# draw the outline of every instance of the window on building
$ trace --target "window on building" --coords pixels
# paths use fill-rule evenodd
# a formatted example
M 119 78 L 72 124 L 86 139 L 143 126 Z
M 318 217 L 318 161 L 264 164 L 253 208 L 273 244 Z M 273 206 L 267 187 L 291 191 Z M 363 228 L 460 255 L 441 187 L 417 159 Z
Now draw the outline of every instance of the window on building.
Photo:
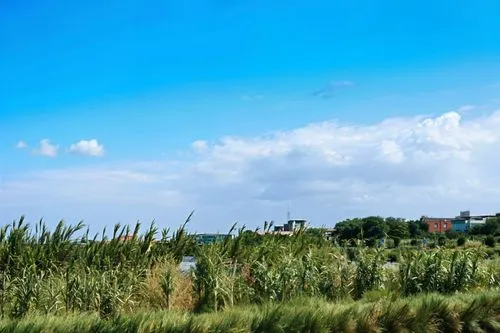
M 447 223 L 444 223 L 444 227 L 446 230 L 447 227 Z
M 434 225 L 435 230 L 436 229 L 438 228 L 438 224 L 436 222 Z

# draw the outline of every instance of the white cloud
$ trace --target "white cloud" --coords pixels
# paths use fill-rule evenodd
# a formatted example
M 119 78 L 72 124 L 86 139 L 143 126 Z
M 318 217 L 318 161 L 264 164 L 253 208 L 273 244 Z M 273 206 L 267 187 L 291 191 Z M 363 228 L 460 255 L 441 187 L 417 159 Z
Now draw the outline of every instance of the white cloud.
M 72 153 L 74 153 L 88 156 L 99 157 L 103 156 L 105 152 L 104 150 L 104 146 L 98 143 L 99 142 L 95 139 L 90 139 L 92 140 L 82 140 L 70 146 L 69 151 Z
M 380 148 L 382 157 L 387 159 L 387 161 L 394 163 L 402 163 L 405 157 L 402 149 L 399 144 L 392 140 L 385 140 L 381 142 Z
M 458 113 L 463 113 L 477 109 L 477 106 L 473 105 L 466 105 L 459 107 L 457 110 Z
M 0 204 L 4 207 L 23 207 L 30 202 L 33 214 L 46 215 L 46 207 L 77 207 L 71 212 L 75 219 L 89 215 L 97 222 L 104 214 L 115 214 L 114 220 L 134 222 L 132 216 L 152 216 L 166 224 L 175 216 L 175 224 L 193 208 L 198 212 L 192 223 L 197 230 L 223 230 L 235 220 L 253 227 L 267 219 L 281 220 L 285 218 L 288 202 L 292 201 L 292 215 L 308 218 L 318 225 L 330 225 L 342 218 L 374 214 L 416 217 L 423 215 L 452 215 L 465 208 L 481 213 L 497 212 L 500 193 L 500 155 L 499 111 L 485 116 L 463 119 L 458 112 L 449 112 L 436 117 L 393 118 L 371 125 L 345 125 L 334 122 L 315 123 L 290 131 L 258 137 L 225 137 L 214 143 L 195 141 L 192 146 L 195 155 L 187 154 L 187 159 L 109 165 L 90 168 L 53 170 L 12 176 L 0 188 Z
M 33 150 L 33 153 L 39 155 L 50 157 L 56 157 L 58 153 L 59 149 L 59 146 L 57 145 L 52 144 L 49 139 L 42 139 L 40 142 L 38 147 Z
M 208 148 L 208 144 L 207 141 L 201 140 L 196 140 L 198 141 L 194 141 L 191 145 L 194 150 L 198 152 L 202 152 L 204 151 Z
M 22 140 L 21 140 L 17 142 L 16 147 L 16 148 L 21 149 L 27 148 L 29 146 Z

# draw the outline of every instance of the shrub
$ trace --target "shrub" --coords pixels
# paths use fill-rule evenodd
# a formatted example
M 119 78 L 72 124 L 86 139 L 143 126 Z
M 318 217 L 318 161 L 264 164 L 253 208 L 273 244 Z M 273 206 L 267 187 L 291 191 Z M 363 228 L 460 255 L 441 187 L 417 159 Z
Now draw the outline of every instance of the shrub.
M 487 236 L 484 241 L 484 244 L 489 247 L 495 247 L 495 238 L 492 236 Z
M 496 253 L 496 251 L 495 250 L 491 248 L 488 248 L 484 250 L 485 257 L 486 259 L 490 259 L 494 257 Z
M 413 239 L 410 241 L 410 245 L 413 246 L 417 246 L 418 244 L 418 240 L 417 239 Z
M 389 238 L 387 238 L 385 242 L 385 244 L 386 248 L 390 249 L 395 247 L 395 243 L 393 239 Z
M 441 246 L 445 246 L 446 244 L 446 237 L 442 236 L 441 235 L 438 239 L 438 245 Z
M 458 238 L 457 241 L 457 246 L 464 246 L 466 242 L 466 238 L 463 236 L 462 236 Z
M 395 237 L 393 238 L 394 242 L 394 246 L 395 248 L 399 247 L 399 246 L 401 242 L 401 238 L 397 237 Z
M 377 242 L 378 241 L 374 238 L 369 238 L 365 240 L 365 245 L 368 247 L 375 247 Z

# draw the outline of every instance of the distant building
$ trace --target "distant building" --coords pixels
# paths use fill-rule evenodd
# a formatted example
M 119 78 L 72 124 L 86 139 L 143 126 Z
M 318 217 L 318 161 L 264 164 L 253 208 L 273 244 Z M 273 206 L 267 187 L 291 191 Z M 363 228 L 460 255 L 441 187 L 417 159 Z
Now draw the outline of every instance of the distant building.
M 223 242 L 226 238 L 233 238 L 233 235 L 229 234 L 197 234 L 196 236 L 196 240 L 198 245 L 205 245 L 219 242 Z
M 295 220 L 289 220 L 284 226 L 285 231 L 292 231 L 292 232 L 296 231 L 300 229 L 305 229 L 307 226 L 307 221 L 302 219 L 297 220 L 293 219 Z
M 443 233 L 450 230 L 458 232 L 469 232 L 474 226 L 479 225 L 486 223 L 487 219 L 494 217 L 499 217 L 500 213 L 493 215 L 471 215 L 469 211 L 461 211 L 459 215 L 453 218 L 449 218 L 423 217 L 422 221 L 427 224 L 429 232 L 434 233 Z
M 478 215 L 472 216 L 469 211 L 462 211 L 459 216 L 455 217 L 452 221 L 453 225 L 453 231 L 462 232 L 468 232 L 476 226 L 485 224 L 489 218 L 499 217 L 500 213 L 493 215 Z
M 324 231 L 324 237 L 327 241 L 331 241 L 335 238 L 334 237 L 336 230 L 335 228 L 326 228 Z
M 285 235 L 290 235 L 299 230 L 307 228 L 307 220 L 301 219 L 289 219 L 288 222 L 283 225 L 278 225 L 274 227 L 274 233 Z
M 428 228 L 428 232 L 433 233 L 442 233 L 452 229 L 452 218 L 439 218 L 423 217 L 423 222 L 427 224 Z

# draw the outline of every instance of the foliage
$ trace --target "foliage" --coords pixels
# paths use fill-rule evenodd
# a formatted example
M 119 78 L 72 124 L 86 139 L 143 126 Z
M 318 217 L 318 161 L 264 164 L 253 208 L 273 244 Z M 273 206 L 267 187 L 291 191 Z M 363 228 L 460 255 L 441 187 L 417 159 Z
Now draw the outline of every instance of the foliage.
M 480 251 L 472 250 L 454 251 L 441 249 L 429 252 L 406 252 L 402 254 L 403 257 L 399 266 L 401 291 L 405 295 L 434 292 L 449 293 L 460 291 L 469 290 L 480 285 L 483 277 L 484 270 L 482 270 L 480 265 L 483 255 Z
M 408 225 L 409 237 L 414 238 L 416 238 L 422 236 L 427 233 L 428 229 L 428 228 L 427 224 L 420 220 L 415 220 L 417 221 L 407 221 Z
M 445 235 L 448 239 L 456 239 L 460 237 L 460 233 L 457 232 L 452 230 L 453 229 L 448 229 L 450 230 L 446 230 Z
M 473 235 L 486 235 L 495 236 L 500 234 L 500 217 L 496 217 L 492 218 L 488 218 L 484 224 L 475 226 L 469 231 Z
M 343 240 L 354 239 L 365 239 L 372 238 L 379 239 L 387 237 L 404 239 L 410 237 L 410 228 L 413 222 L 406 222 L 404 219 L 391 217 L 385 218 L 374 216 L 371 217 L 359 218 L 342 221 L 336 224 L 336 227 L 338 238 Z
M 466 242 L 466 238 L 464 236 L 460 236 L 457 240 L 457 246 L 464 246 Z
M 68 317 L 40 316 L 29 317 L 21 320 L 5 320 L 0 323 L 0 331 L 7 333 L 30 332 L 103 332 L 151 333 L 170 332 L 182 333 L 187 332 L 264 332 L 268 333 L 283 332 L 426 332 L 430 333 L 445 332 L 498 332 L 500 328 L 500 293 L 495 292 L 469 295 L 444 296 L 432 294 L 402 299 L 396 299 L 392 297 L 379 297 L 374 301 L 331 303 L 315 298 L 302 298 L 282 303 L 239 307 L 223 312 L 208 314 L 185 314 L 173 312 L 160 312 L 156 313 L 142 312 L 120 316 L 112 320 L 103 320 L 96 316 L 89 314 Z
M 354 238 L 345 241 L 347 246 L 352 241 L 352 247 L 337 247 L 319 238 L 322 234 L 321 229 L 309 231 L 301 229 L 289 237 L 271 233 L 271 224 L 266 224 L 261 234 L 234 226 L 228 232 L 236 236 L 214 244 L 197 246 L 183 223 L 172 235 L 167 229 L 159 231 L 153 223 L 141 233 L 140 223 L 131 228 L 118 225 L 112 230 L 109 239 L 105 230 L 92 238 L 82 224 L 67 226 L 61 221 L 52 232 L 41 221 L 32 228 L 22 219 L 0 230 L 0 315 L 12 322 L 28 317 L 47 316 L 75 317 L 92 314 L 96 322 L 103 323 L 99 318 L 106 319 L 111 322 L 141 311 L 156 311 L 223 312 L 238 307 L 292 302 L 297 299 L 311 298 L 334 302 L 342 300 L 356 300 L 377 295 L 410 295 L 433 292 L 445 294 L 473 290 L 486 290 L 500 287 L 500 269 L 487 260 L 482 248 L 460 249 L 415 249 L 401 244 L 397 249 L 363 247 L 364 241 L 377 243 L 379 239 L 374 237 Z M 371 217 L 360 224 L 360 233 L 379 236 L 380 232 L 390 232 L 389 224 L 407 222 L 393 221 L 384 226 L 385 220 Z M 196 261 L 195 269 L 189 273 L 180 271 L 179 263 L 186 254 L 194 254 Z M 259 322 L 258 327 L 264 328 L 274 323 L 270 314 L 266 322 Z M 388 258 L 398 264 L 388 264 Z
M 494 237 L 490 235 L 491 236 L 487 236 L 484 240 L 484 244 L 487 246 L 492 248 L 496 246 L 495 245 L 496 242 Z

